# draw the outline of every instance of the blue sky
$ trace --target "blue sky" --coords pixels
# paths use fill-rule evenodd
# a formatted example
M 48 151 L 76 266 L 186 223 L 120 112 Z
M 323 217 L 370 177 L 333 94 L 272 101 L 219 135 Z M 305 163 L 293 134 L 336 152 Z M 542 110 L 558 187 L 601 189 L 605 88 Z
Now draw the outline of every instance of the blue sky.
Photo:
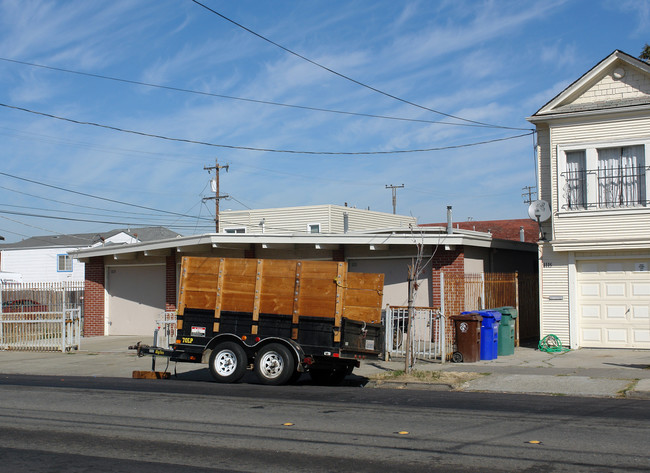
M 229 172 L 221 174 L 222 210 L 326 204 L 342 204 L 391 213 L 391 185 L 406 185 L 397 192 L 397 213 L 416 216 L 421 224 L 446 221 L 446 205 L 453 205 L 455 220 L 526 218 L 521 188 L 535 184 L 534 135 L 515 138 L 533 127 L 524 119 L 617 48 L 636 57 L 650 38 L 650 1 L 381 1 L 203 1 L 206 6 L 260 35 L 323 66 L 404 101 L 378 93 L 299 58 L 188 0 L 121 0 L 65 1 L 0 0 L 0 154 L 0 233 L 9 242 L 38 234 L 95 232 L 127 226 L 165 225 L 187 235 L 211 230 L 215 204 L 201 200 L 211 195 L 206 165 L 229 164 Z M 53 116 L 171 138 L 166 140 L 47 117 L 8 106 Z M 249 148 L 337 153 L 392 152 L 384 154 L 315 154 L 256 151 Z M 346 114 L 259 103 L 268 102 L 339 111 Z M 426 148 L 436 151 L 396 153 Z M 167 87 L 147 87 L 134 81 Z

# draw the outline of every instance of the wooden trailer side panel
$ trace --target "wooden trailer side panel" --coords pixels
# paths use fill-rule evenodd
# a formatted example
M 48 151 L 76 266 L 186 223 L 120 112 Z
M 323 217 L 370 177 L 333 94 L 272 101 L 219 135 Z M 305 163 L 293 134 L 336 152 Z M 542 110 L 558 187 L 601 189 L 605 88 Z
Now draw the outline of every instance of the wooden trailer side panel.
M 360 273 L 348 273 L 345 298 L 344 317 L 354 320 L 375 323 L 381 323 L 381 315 L 383 295 L 384 274 Z
M 184 257 L 182 263 L 179 306 L 179 315 L 183 316 L 186 309 L 195 309 L 213 312 L 214 332 L 219 332 L 223 313 L 251 314 L 251 332 L 257 334 L 260 316 L 275 315 L 291 317 L 291 337 L 297 340 L 300 317 L 317 317 L 333 319 L 335 343 L 340 341 L 340 330 L 343 318 L 370 323 L 380 323 L 384 274 L 348 273 L 347 263 L 328 261 L 273 260 L 230 258 L 196 257 Z M 179 321 L 182 329 L 182 316 Z
M 336 279 L 342 267 L 344 274 L 347 269 L 347 264 L 327 261 L 262 260 L 231 258 L 183 257 L 180 290 L 179 312 L 181 316 L 185 308 L 212 310 L 240 312 L 254 313 L 257 305 L 257 313 L 286 315 L 299 314 L 300 316 L 335 317 L 338 287 Z

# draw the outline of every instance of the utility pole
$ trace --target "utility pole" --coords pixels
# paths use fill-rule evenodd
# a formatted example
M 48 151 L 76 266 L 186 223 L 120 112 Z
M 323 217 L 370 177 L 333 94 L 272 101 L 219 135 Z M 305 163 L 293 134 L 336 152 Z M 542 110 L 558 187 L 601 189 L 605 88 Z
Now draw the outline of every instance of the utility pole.
M 220 170 L 225 169 L 227 173 L 230 165 L 219 165 L 217 157 L 215 160 L 215 166 L 204 166 L 204 170 L 208 170 L 209 175 L 213 169 L 215 172 L 215 178 L 213 181 L 214 184 L 212 190 L 216 193 L 214 197 L 203 198 L 204 202 L 208 200 L 215 200 L 215 230 L 218 234 L 220 230 L 219 221 L 219 212 L 220 214 L 219 205 L 220 199 L 229 197 L 229 195 L 220 195 L 220 187 L 219 180 Z
M 395 186 L 391 184 L 392 185 L 385 185 L 386 189 L 391 189 L 392 191 L 392 200 L 393 214 L 396 214 L 396 209 L 397 193 L 397 189 L 406 187 L 404 185 L 404 184 L 397 186 Z
M 533 203 L 533 193 L 536 193 L 536 186 L 527 186 L 522 188 L 525 192 L 521 195 L 524 199 L 524 203 L 529 204 Z

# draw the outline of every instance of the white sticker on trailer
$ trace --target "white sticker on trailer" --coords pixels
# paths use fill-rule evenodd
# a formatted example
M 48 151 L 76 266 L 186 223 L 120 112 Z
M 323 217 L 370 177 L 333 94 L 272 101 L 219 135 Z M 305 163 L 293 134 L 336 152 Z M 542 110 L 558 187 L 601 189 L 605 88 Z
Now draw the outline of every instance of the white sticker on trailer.
M 201 337 L 205 337 L 206 331 L 206 327 L 192 326 L 191 329 L 191 335 L 194 336 Z
M 375 341 L 373 340 L 366 340 L 365 343 L 365 348 L 368 350 L 375 350 Z

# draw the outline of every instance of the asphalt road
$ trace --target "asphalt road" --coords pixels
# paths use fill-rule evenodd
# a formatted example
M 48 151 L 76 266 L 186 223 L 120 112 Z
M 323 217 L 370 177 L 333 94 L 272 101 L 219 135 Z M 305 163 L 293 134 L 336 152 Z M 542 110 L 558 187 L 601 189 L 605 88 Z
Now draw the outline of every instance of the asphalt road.
M 650 471 L 650 454 L 646 445 L 650 434 L 650 402 L 637 400 L 374 389 L 302 385 L 274 387 L 251 384 L 220 385 L 215 383 L 174 380 L 156 381 L 107 378 L 71 378 L 1 375 L 0 380 L 0 470 L 16 472 L 208 472 L 436 472 L 441 471 L 522 472 L 574 472 Z

